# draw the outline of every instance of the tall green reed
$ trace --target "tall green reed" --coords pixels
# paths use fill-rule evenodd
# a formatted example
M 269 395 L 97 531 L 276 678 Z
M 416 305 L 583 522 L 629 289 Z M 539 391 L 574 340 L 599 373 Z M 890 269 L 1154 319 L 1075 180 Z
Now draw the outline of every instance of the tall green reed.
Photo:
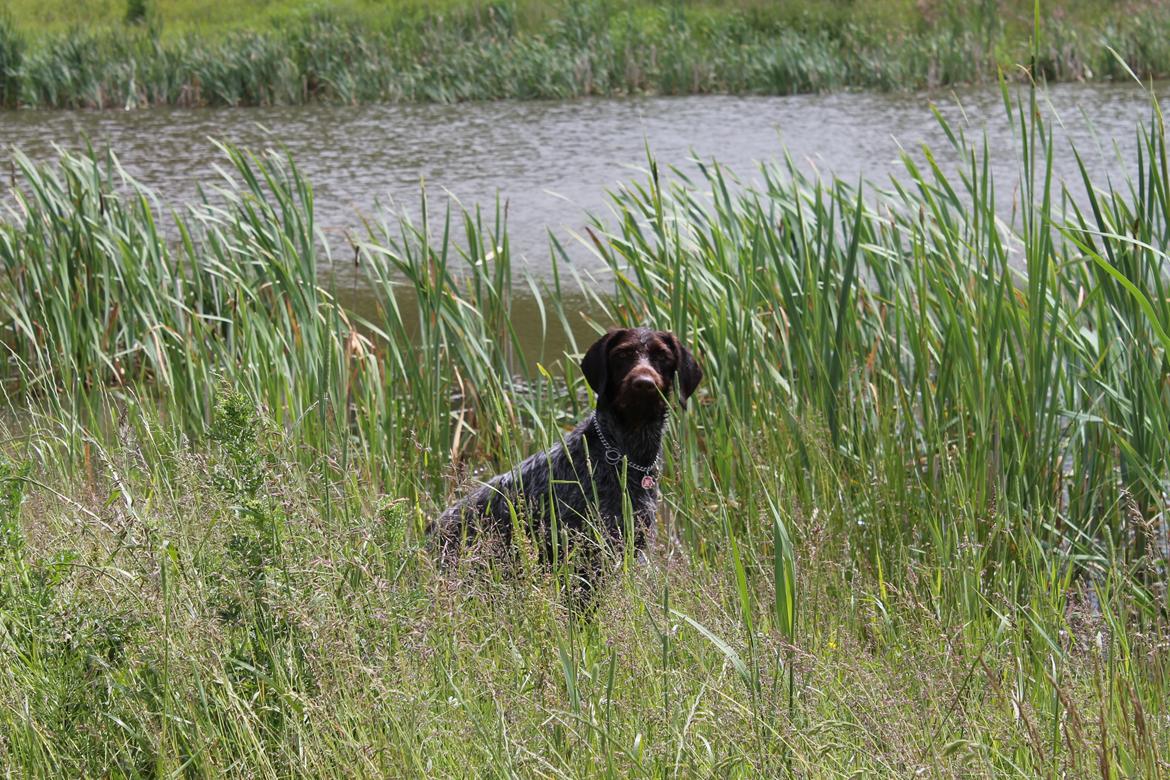
M 700 180 L 667 185 L 653 161 L 649 178 L 615 193 L 616 221 L 591 227 L 590 246 L 614 273 L 614 294 L 595 296 L 611 322 L 653 322 L 699 344 L 713 388 L 703 423 L 741 436 L 710 438 L 708 461 L 679 464 L 744 496 L 752 516 L 768 506 L 756 493 L 757 468 L 732 449 L 762 429 L 794 437 L 807 468 L 823 433 L 852 480 L 902 474 L 900 502 L 944 492 L 958 478 L 980 514 L 1011 505 L 1030 512 L 1038 537 L 1103 554 L 1104 537 L 1143 556 L 1129 517 L 1155 517 L 1166 479 L 1164 359 L 1166 308 L 1158 237 L 1165 221 L 1164 141 L 1160 124 L 1142 133 L 1140 169 L 1131 192 L 1090 190 L 1087 211 L 1052 181 L 1053 142 L 1043 119 L 1005 101 L 1019 134 L 1021 200 L 1014 224 L 1002 218 L 986 149 L 943 124 L 963 164 L 956 175 L 906 157 L 906 174 L 885 190 L 806 179 L 791 162 L 761 170 L 763 187 L 746 187 L 718 165 L 699 165 Z M 98 385 L 133 388 L 135 397 L 157 396 L 178 428 L 207 422 L 217 375 L 236 383 L 322 453 L 342 447 L 392 480 L 406 460 L 435 480 L 450 463 L 477 454 L 507 461 L 575 415 L 582 383 L 572 370 L 559 387 L 546 372 L 525 377 L 532 365 L 510 320 L 514 285 L 503 213 L 445 213 L 437 220 L 425 201 L 420 224 L 371 225 L 356 251 L 377 292 L 378 312 L 360 321 L 342 307 L 317 273 L 330 251 L 313 226 L 312 190 L 289 162 L 226 148 L 232 180 L 174 219 L 178 241 L 162 236 L 159 206 L 107 157 L 62 155 L 54 167 L 16 156 L 19 182 L 0 243 L 4 272 L 6 374 L 26 391 L 85 405 Z M 541 320 L 574 338 L 557 295 Z M 567 268 L 565 249 L 554 241 L 554 259 Z
M 1027 532 L 1050 543 L 1104 556 L 1110 544 L 1139 532 L 1133 518 L 1155 519 L 1166 488 L 1165 408 L 1165 344 L 1153 336 L 1164 314 L 1164 277 L 1157 237 L 1165 203 L 1160 194 L 1164 139 L 1160 127 L 1141 134 L 1142 165 L 1130 195 L 1115 189 L 1089 197 L 1095 225 L 1077 212 L 1073 194 L 1061 194 L 1051 172 L 1054 142 L 1034 106 L 1004 104 L 1018 131 L 1021 197 L 1014 225 L 1000 217 L 986 146 L 970 145 L 958 130 L 944 126 L 964 162 L 958 175 L 946 173 L 927 154 L 925 168 L 907 156 L 907 173 L 884 191 L 809 180 L 793 165 L 763 168 L 764 189 L 732 186 L 722 167 L 702 165 L 699 185 L 676 173 L 676 185 L 664 186 L 654 165 L 646 182 L 625 187 L 616 197 L 619 219 L 611 228 L 597 222 L 590 243 L 616 279 L 608 311 L 618 321 L 649 321 L 677 328 L 700 345 L 714 387 L 704 425 L 738 431 L 787 431 L 801 437 L 801 422 L 819 421 L 852 480 L 899 474 L 908 492 L 898 500 L 945 494 L 955 478 L 988 519 L 1012 505 L 1033 519 Z M 756 477 L 740 457 L 714 458 L 710 478 L 742 489 Z M 1018 545 L 991 521 L 978 532 L 986 543 Z M 874 531 L 913 538 L 915 531 L 900 524 Z M 1127 549 L 1138 559 L 1147 548 L 1131 539 Z M 1114 529 L 1112 542 L 1098 532 L 1102 523 Z M 1073 211 L 1066 221 L 1056 211 L 1065 202 Z
M 687 411 L 674 415 L 664 459 L 663 542 L 684 545 L 696 573 L 724 582 L 714 607 L 666 585 L 652 614 L 678 624 L 658 631 L 655 709 L 671 720 L 678 706 L 668 687 L 679 647 L 705 648 L 728 665 L 760 765 L 800 767 L 790 729 L 814 702 L 803 647 L 826 641 L 826 620 L 848 612 L 846 628 L 875 653 L 906 654 L 918 638 L 967 669 L 954 697 L 1000 696 L 1019 714 L 1010 755 L 985 752 L 987 770 L 1057 767 L 1076 736 L 1066 679 L 1097 681 L 1101 723 L 1104 764 L 1134 771 L 1156 767 L 1157 753 L 1125 713 L 1165 702 L 1162 666 L 1141 635 L 1164 636 L 1169 331 L 1164 268 L 1168 181 L 1164 128 L 1157 110 L 1139 136 L 1140 160 L 1125 186 L 1095 183 L 1082 165 L 1086 196 L 1062 187 L 1052 174 L 1057 147 L 1036 105 L 1004 88 L 1019 173 L 1011 183 L 992 179 L 991 148 L 943 122 L 959 168 L 946 171 L 929 150 L 905 158 L 905 172 L 884 187 L 810 179 L 791 161 L 762 167 L 753 186 L 712 162 L 691 173 L 657 166 L 613 195 L 614 217 L 591 225 L 584 240 L 608 270 L 603 283 L 572 267 L 569 251 L 553 237 L 554 278 L 548 290 L 531 285 L 546 330 L 571 346 L 563 355 L 525 355 L 512 316 L 517 304 L 504 210 L 435 213 L 424 196 L 419 220 L 370 225 L 354 249 L 379 302 L 362 320 L 341 306 L 322 270 L 332 255 L 313 222 L 313 191 L 290 160 L 224 147 L 228 179 L 162 226 L 164 211 L 108 155 L 62 153 L 47 165 L 20 156 L 0 235 L 0 336 L 5 398 L 30 434 L 25 454 L 77 478 L 115 463 L 111 449 L 132 438 L 153 490 L 164 496 L 183 453 L 210 451 L 231 478 L 218 482 L 236 540 L 224 563 L 258 588 L 293 586 L 280 563 L 297 552 L 291 511 L 252 488 L 251 448 L 235 455 L 215 414 L 259 405 L 311 493 L 323 526 L 342 538 L 357 495 L 379 491 L 409 500 L 409 523 L 444 503 L 459 471 L 500 467 L 557 438 L 588 404 L 561 276 L 587 284 L 596 322 L 671 328 L 701 356 L 707 380 Z M 236 646 L 242 664 L 281 662 L 280 670 L 218 693 L 225 708 L 251 696 L 274 697 L 265 717 L 240 721 L 238 739 L 277 750 L 302 737 L 294 703 L 310 684 L 293 635 L 258 609 L 255 634 Z M 603 711 L 582 670 L 602 676 L 599 645 L 586 634 L 555 638 L 572 717 Z M 182 555 L 202 556 L 202 541 L 172 552 L 156 539 L 163 566 L 179 583 Z M 1084 606 L 1109 625 L 1090 641 L 1069 616 Z M 141 510 L 120 475 L 110 493 L 135 521 Z M 1092 640 L 1110 664 L 1093 679 L 1080 655 Z M 591 750 L 610 743 L 606 715 L 581 740 Z M 961 738 L 946 715 L 935 719 L 930 741 Z M 54 681 L 59 672 L 26 664 L 20 673 Z M 999 203 L 1005 186 L 1020 192 L 1014 212 Z M 911 611 L 944 636 L 921 637 Z M 22 730 L 20 744 L 39 750 L 37 734 Z M 1012 664 L 983 672 L 991 654 Z
M 1078 13 L 1048 22 L 1045 38 L 1033 53 L 1014 19 L 1007 21 L 998 3 L 943 4 L 944 14 L 924 8 L 915 24 L 867 19 L 861 12 L 846 21 L 792 18 L 788 10 L 738 10 L 589 2 L 554 7 L 547 23 L 530 30 L 519 24 L 510 3 L 392 19 L 373 27 L 336 14 L 318 13 L 285 21 L 268 30 L 214 34 L 165 34 L 157 27 L 132 26 L 26 36 L 6 22 L 0 31 L 0 106 L 123 108 L 152 105 L 276 105 L 323 101 L 348 104 L 379 101 L 453 101 L 510 98 L 565 98 L 584 95 L 744 93 L 785 94 L 846 88 L 912 89 L 993 80 L 1000 71 L 1015 73 L 1014 62 L 1031 61 L 1033 76 L 1055 81 L 1126 77 L 1128 71 L 1153 76 L 1170 72 L 1170 50 L 1162 43 L 1167 22 L 1165 9 L 1153 6 L 1100 25 Z
M 276 156 L 259 157 L 225 146 L 231 179 L 182 213 L 173 214 L 174 230 L 164 233 L 161 207 L 119 167 L 115 158 L 61 155 L 56 166 L 42 166 L 17 153 L 18 183 L 0 241 L 6 318 L 4 372 L 17 393 L 47 399 L 69 417 L 100 421 L 110 398 L 157 404 L 178 431 L 196 431 L 210 420 L 216 386 L 224 379 L 264 407 L 285 430 L 330 457 L 355 457 L 404 493 L 420 489 L 404 462 L 435 478 L 464 451 L 520 453 L 530 440 L 512 438 L 512 430 L 533 430 L 547 439 L 546 407 L 566 394 L 548 380 L 516 382 L 516 370 L 528 363 L 510 318 L 512 279 L 505 224 L 498 208 L 491 228 L 478 216 L 463 215 L 458 244 L 451 233 L 456 221 L 448 209 L 437 238 L 424 200 L 422 225 L 373 226 L 358 255 L 379 295 L 378 316 L 363 322 L 340 306 L 317 270 L 329 264 L 328 245 L 315 230 L 311 188 L 292 164 Z
M 0 107 L 12 107 L 18 104 L 20 86 L 19 75 L 26 43 L 16 30 L 9 15 L 5 13 L 0 13 Z

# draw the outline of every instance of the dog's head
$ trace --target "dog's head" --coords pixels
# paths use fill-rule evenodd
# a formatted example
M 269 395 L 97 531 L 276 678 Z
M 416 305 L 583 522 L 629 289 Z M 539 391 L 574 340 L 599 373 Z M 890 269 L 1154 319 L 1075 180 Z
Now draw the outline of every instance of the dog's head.
M 703 374 L 694 357 L 673 333 L 639 328 L 609 331 L 589 348 L 581 362 L 583 374 L 596 394 L 598 407 L 612 409 L 629 418 L 644 419 L 660 415 L 666 411 L 667 399 L 677 383 L 677 396 L 682 407 L 694 392 L 702 378 Z

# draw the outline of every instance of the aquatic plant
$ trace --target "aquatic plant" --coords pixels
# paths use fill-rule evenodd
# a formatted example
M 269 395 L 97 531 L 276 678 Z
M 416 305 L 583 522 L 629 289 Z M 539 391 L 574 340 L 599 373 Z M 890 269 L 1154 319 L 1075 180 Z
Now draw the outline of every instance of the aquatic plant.
M 22 64 L 25 44 L 23 39 L 16 30 L 9 15 L 5 13 L 0 13 L 0 108 L 15 106 L 18 102 L 20 87 L 19 72 Z
M 0 29 L 0 74 L 7 73 L 0 98 L 26 107 L 121 108 L 154 105 L 270 105 L 309 102 L 452 101 L 512 98 L 566 98 L 585 95 L 740 93 L 784 94 L 855 87 L 905 90 L 993 80 L 1002 72 L 1012 79 L 1075 80 L 1128 77 L 1127 69 L 1147 77 L 1170 73 L 1169 14 L 1161 4 L 1120 16 L 1110 7 L 1095 16 L 1082 6 L 1050 18 L 1038 39 L 1019 11 L 994 3 L 944 4 L 945 14 L 925 6 L 918 19 L 857 11 L 839 19 L 785 4 L 774 9 L 590 2 L 570 3 L 539 13 L 502 4 L 393 15 L 376 24 L 339 13 L 298 14 L 273 25 L 205 33 L 183 27 L 168 33 L 153 18 L 150 25 L 93 26 L 19 34 L 10 22 Z M 552 17 L 537 26 L 520 24 L 522 15 Z
M 579 236 L 609 271 L 596 280 L 574 267 L 562 238 L 550 236 L 554 278 L 527 291 L 553 350 L 526 355 L 511 316 L 525 281 L 512 269 L 504 211 L 421 210 L 419 221 L 372 225 L 348 247 L 378 294 L 379 308 L 360 319 L 339 302 L 325 273 L 331 249 L 313 225 L 313 191 L 289 159 L 224 147 L 228 179 L 164 224 L 164 210 L 107 155 L 63 153 L 51 164 L 19 157 L 0 238 L 0 367 L 8 409 L 0 463 L 0 641 L 8 671 L 0 682 L 4 763 L 39 774 L 258 773 L 467 774 L 868 773 L 1156 775 L 1165 769 L 1165 673 L 1170 313 L 1164 268 L 1170 202 L 1164 125 L 1153 110 L 1130 178 L 1068 191 L 1052 174 L 1057 147 L 1035 93 L 1004 88 L 1015 147 L 996 150 L 943 123 L 964 164 L 948 172 L 924 149 L 885 187 L 808 179 L 791 163 L 763 165 L 755 187 L 715 164 L 648 171 L 613 194 L 613 212 Z M 578 340 L 613 322 L 669 328 L 698 347 L 707 387 L 671 425 L 655 568 L 623 570 L 592 621 L 564 616 L 555 581 L 522 554 L 511 569 L 438 574 L 420 547 L 421 518 L 446 503 L 463 469 L 496 469 L 551 441 L 589 405 L 576 364 Z M 1017 181 L 994 182 L 990 158 L 1017 155 Z M 566 307 L 576 287 L 590 298 L 585 312 Z

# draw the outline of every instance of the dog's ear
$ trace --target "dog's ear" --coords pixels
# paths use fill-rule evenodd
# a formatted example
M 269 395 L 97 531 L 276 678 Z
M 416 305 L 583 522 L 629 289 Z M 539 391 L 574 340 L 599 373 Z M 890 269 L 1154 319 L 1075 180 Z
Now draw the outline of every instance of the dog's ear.
M 608 352 L 609 346 L 615 336 L 620 331 L 610 331 L 596 341 L 587 351 L 581 361 L 580 366 L 584 376 L 597 397 L 601 397 L 605 389 L 608 371 Z
M 672 332 L 669 336 L 675 351 L 676 361 L 676 373 L 678 380 L 678 399 L 681 406 L 685 409 L 687 401 L 697 388 L 703 376 L 703 372 L 692 353 L 680 341 Z

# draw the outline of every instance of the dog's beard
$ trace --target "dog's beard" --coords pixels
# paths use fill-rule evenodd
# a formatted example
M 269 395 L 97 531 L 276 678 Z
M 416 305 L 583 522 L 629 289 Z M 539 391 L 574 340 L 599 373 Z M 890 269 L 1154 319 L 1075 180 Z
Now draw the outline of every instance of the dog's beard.
M 613 409 L 619 413 L 626 424 L 655 421 L 659 419 L 667 412 L 667 399 L 662 391 L 658 388 L 642 390 L 627 386 L 627 382 L 622 384 L 612 405 Z

